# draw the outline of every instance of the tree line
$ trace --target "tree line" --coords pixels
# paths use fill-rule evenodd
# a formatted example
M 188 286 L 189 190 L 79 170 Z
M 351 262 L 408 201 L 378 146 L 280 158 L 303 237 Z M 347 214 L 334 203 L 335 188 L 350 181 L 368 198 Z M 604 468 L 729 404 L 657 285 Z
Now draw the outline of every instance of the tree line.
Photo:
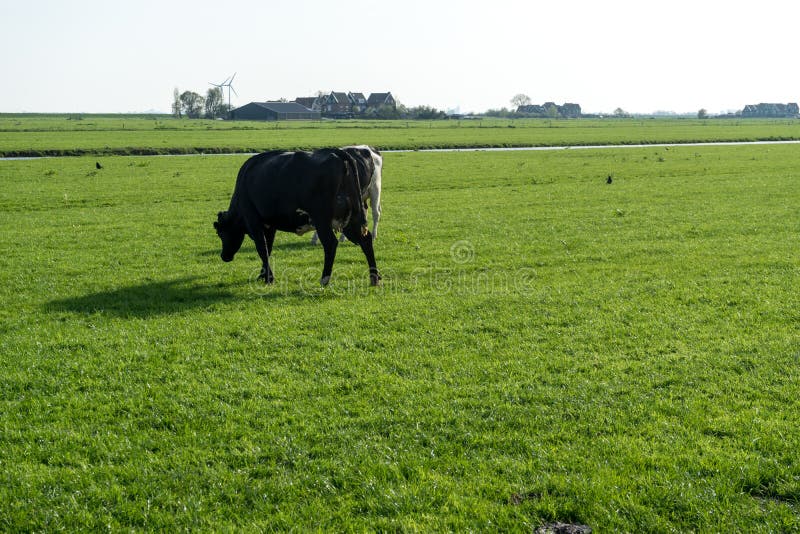
M 215 119 L 224 117 L 230 110 L 230 106 L 224 102 L 224 96 L 221 88 L 215 87 L 209 89 L 204 97 L 197 93 L 192 91 L 188 91 L 180 92 L 178 88 L 175 88 L 173 94 L 173 102 L 171 107 L 172 115 L 178 118 L 186 117 L 191 119 L 202 118 Z
M 180 92 L 176 87 L 173 92 L 173 102 L 171 108 L 172 115 L 178 118 L 186 117 L 192 119 L 206 118 L 211 119 L 224 118 L 233 107 L 225 103 L 222 89 L 218 87 L 208 89 L 205 97 L 193 91 L 186 91 Z M 409 108 L 398 102 L 396 108 L 385 106 L 363 118 L 386 119 L 441 120 L 450 118 L 447 113 L 430 106 L 425 105 Z M 512 108 L 489 109 L 481 115 L 490 117 L 511 118 L 521 118 L 530 115 L 520 112 L 518 108 L 531 104 L 531 99 L 527 95 L 517 94 L 511 100 Z M 612 113 L 615 118 L 626 118 L 632 115 L 619 107 Z M 697 115 L 701 120 L 709 117 L 706 109 L 701 109 Z M 557 109 L 545 109 L 554 118 L 558 117 Z

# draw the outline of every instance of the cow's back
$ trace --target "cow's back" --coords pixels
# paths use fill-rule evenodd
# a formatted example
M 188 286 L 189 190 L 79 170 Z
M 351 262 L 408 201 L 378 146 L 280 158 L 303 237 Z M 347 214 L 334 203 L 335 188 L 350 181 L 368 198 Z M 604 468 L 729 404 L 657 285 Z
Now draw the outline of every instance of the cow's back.
M 298 151 L 292 152 L 274 151 L 256 155 L 247 160 L 242 166 L 237 182 L 237 190 L 239 211 L 255 213 L 262 220 L 267 223 L 271 221 L 295 220 L 298 212 L 312 213 L 329 210 L 345 171 L 342 161 L 331 151 L 323 149 L 313 152 Z

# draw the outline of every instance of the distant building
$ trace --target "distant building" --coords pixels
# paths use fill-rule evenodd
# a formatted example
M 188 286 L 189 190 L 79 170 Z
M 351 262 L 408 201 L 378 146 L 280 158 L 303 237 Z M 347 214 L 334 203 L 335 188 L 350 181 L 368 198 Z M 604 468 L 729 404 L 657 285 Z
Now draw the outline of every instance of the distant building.
M 746 118 L 795 118 L 800 116 L 800 108 L 797 103 L 780 104 L 774 103 L 761 103 L 756 105 L 746 105 L 742 111 L 741 117 Z
M 228 118 L 234 120 L 316 120 L 325 117 L 342 119 L 366 116 L 378 110 L 384 110 L 387 106 L 393 111 L 397 109 L 397 103 L 390 92 L 382 93 L 373 93 L 367 98 L 362 92 L 338 92 L 334 91 L 327 94 L 322 94 L 315 97 L 296 97 L 293 102 L 253 102 L 229 112 Z
M 287 120 L 317 120 L 321 118 L 321 113 L 310 109 L 295 102 L 252 102 L 230 111 L 229 116 L 230 120 L 262 120 L 266 121 Z
M 323 115 L 340 118 L 347 118 L 353 115 L 353 105 L 347 93 L 341 92 L 332 92 L 328 95 L 323 97 L 321 109 Z
M 312 104 L 312 109 L 319 109 L 324 116 L 334 118 L 352 118 L 365 114 L 368 110 L 388 106 L 395 110 L 397 105 L 391 93 L 372 93 L 368 99 L 360 92 L 338 92 L 334 91 L 328 94 L 318 97 Z M 297 98 L 295 101 L 307 106 L 311 98 Z
M 354 93 L 350 92 L 348 96 L 351 102 L 353 112 L 356 114 L 360 114 L 365 112 L 367 108 L 367 100 L 363 93 Z
M 392 108 L 392 109 L 396 109 L 397 102 L 392 95 L 390 91 L 386 93 L 372 93 L 367 101 L 367 108 L 378 108 L 382 106 L 388 106 Z
M 552 102 L 547 102 L 542 105 L 525 105 L 517 107 L 517 113 L 539 118 L 580 118 L 583 114 L 579 104 L 570 103 L 566 103 L 560 106 Z
M 540 105 L 534 105 L 522 105 L 517 108 L 517 113 L 525 114 L 533 116 L 545 116 L 545 110 L 544 106 Z
M 566 103 L 559 107 L 559 112 L 563 117 L 568 118 L 578 118 L 582 116 L 582 111 L 580 105 L 575 103 Z
M 321 111 L 321 97 L 298 97 L 293 101 L 311 110 L 317 111 Z

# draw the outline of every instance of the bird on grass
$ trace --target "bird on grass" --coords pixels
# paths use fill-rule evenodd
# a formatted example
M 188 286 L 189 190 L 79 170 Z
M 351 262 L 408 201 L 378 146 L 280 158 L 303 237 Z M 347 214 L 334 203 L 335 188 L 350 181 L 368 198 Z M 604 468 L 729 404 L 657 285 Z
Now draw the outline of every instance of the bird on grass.
M 96 169 L 100 170 L 101 169 L 103 168 L 101 164 L 98 162 L 96 162 Z
M 606 184 L 611 184 L 613 181 L 612 176 L 610 175 L 608 175 L 606 182 Z

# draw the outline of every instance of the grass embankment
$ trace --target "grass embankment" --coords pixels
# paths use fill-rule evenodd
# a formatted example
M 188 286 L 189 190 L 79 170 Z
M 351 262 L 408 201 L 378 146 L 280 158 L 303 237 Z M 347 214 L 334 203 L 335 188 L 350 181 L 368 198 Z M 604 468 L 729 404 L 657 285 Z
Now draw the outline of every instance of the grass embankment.
M 0 531 L 106 529 L 199 530 L 475 530 L 524 531 L 552 521 L 589 524 L 598 531 L 684 531 L 787 532 L 800 530 L 799 278 L 797 150 L 796 146 L 647 149 L 537 153 L 388 154 L 384 174 L 384 216 L 376 253 L 385 278 L 383 288 L 370 289 L 364 259 L 355 246 L 341 245 L 330 288 L 317 288 L 323 252 L 294 235 L 279 234 L 273 258 L 277 284 L 269 289 L 253 281 L 260 265 L 250 241 L 232 264 L 222 264 L 211 223 L 217 210 L 226 208 L 241 157 L 108 159 L 100 172 L 85 158 L 0 163 L 0 224 L 0 331 Z
M 384 149 L 428 149 L 435 148 L 559 146 L 674 143 L 721 141 L 800 140 L 800 120 L 689 120 L 685 119 L 597 120 L 501 120 L 497 119 L 450 121 L 338 121 L 265 123 L 259 122 L 180 120 L 169 118 L 113 118 L 88 116 L 80 120 L 70 117 L 0 117 L 0 157 L 108 155 L 144 155 L 259 152 L 271 149 L 303 149 L 366 143 Z

